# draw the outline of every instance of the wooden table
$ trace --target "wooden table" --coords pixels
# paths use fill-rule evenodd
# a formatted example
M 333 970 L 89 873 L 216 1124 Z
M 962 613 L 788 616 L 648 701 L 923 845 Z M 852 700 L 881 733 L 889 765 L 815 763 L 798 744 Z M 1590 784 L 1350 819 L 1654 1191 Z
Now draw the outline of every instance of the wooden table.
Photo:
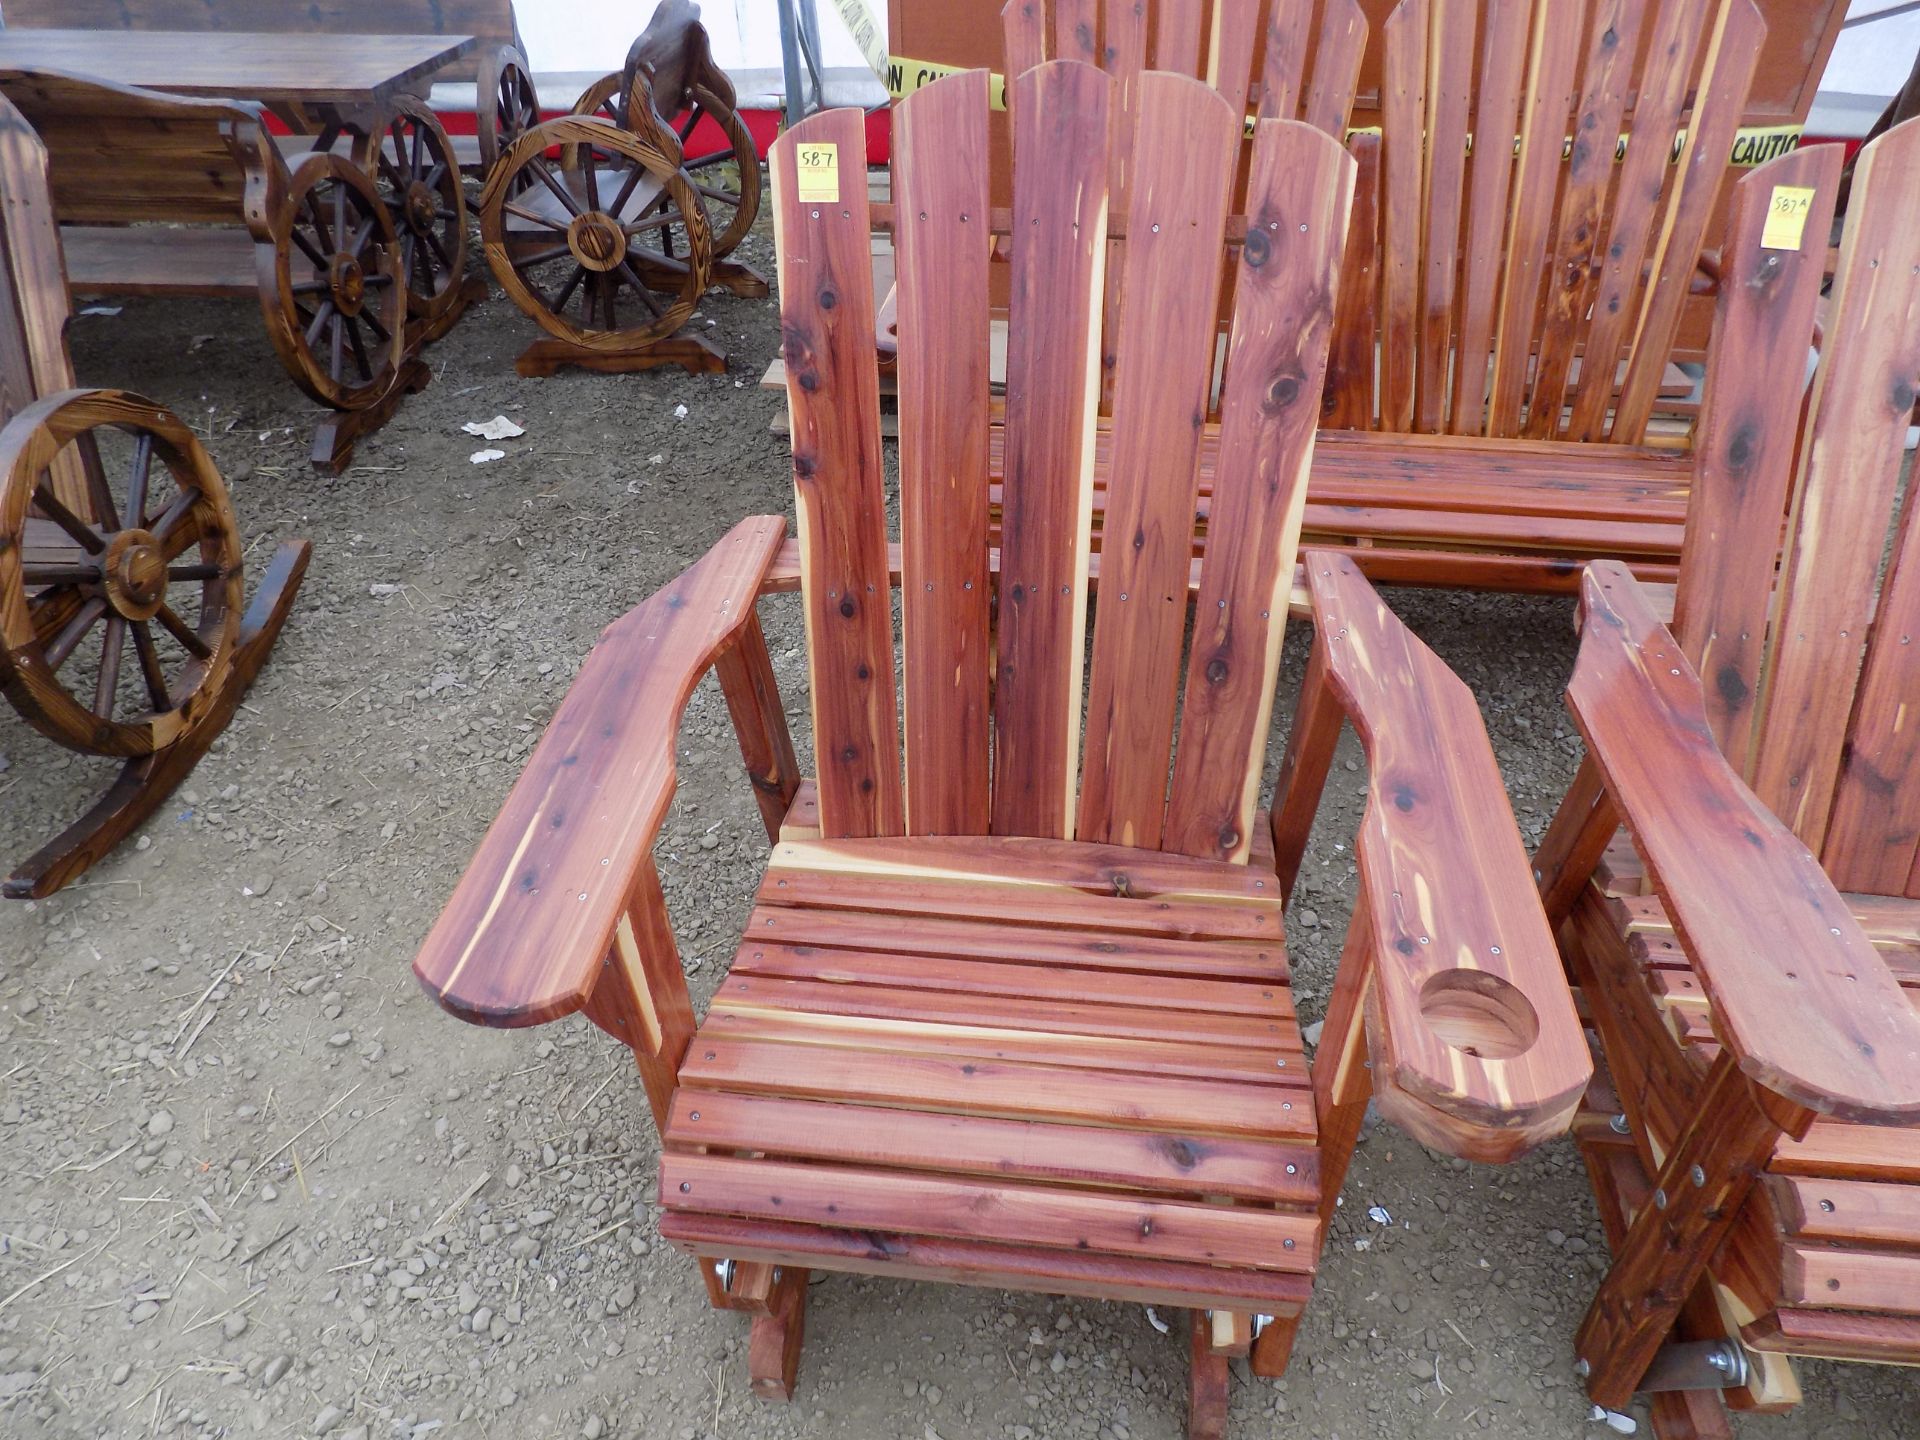
M 0 75 L 28 69 L 52 69 L 184 95 L 255 100 L 267 105 L 323 105 L 354 109 L 390 107 L 399 96 L 421 90 L 428 77 L 473 51 L 479 41 L 473 36 L 78 30 L 26 30 L 0 29 Z

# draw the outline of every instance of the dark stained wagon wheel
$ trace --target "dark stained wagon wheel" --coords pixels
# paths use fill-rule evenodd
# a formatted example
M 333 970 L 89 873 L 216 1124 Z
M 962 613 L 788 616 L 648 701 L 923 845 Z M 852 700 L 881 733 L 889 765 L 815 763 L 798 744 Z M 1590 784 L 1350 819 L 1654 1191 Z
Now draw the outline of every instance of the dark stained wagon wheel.
M 705 203 L 714 232 L 712 244 L 715 260 L 729 255 L 753 228 L 761 202 L 761 173 L 753 138 L 734 107 L 705 85 L 697 83 L 690 88 L 694 104 L 676 129 L 684 151 L 701 117 L 710 117 L 726 136 L 727 146 L 684 156 L 681 167 L 692 178 Z
M 711 238 L 701 197 L 671 157 L 655 145 L 599 116 L 569 116 L 544 122 L 526 134 L 491 173 L 481 202 L 481 231 L 489 267 L 508 296 L 552 335 L 590 350 L 624 351 L 673 334 L 686 322 L 707 287 L 711 262 Z M 676 238 L 672 250 L 662 240 L 669 233 Z
M 288 371 L 311 397 L 338 410 L 360 410 L 385 396 L 404 356 L 407 293 L 399 281 L 399 250 L 392 218 L 368 176 L 341 155 L 312 153 L 294 169 L 283 202 L 271 219 L 274 243 L 255 247 L 259 286 L 269 336 Z
M 243 598 L 242 545 L 225 487 L 204 448 L 175 416 L 142 397 L 114 390 L 70 390 L 26 406 L 0 436 L 0 686 L 25 720 L 54 741 L 87 754 L 137 757 L 169 746 L 217 700 L 232 671 Z M 61 502 L 51 468 L 64 450 L 70 457 L 61 467 L 84 476 L 85 501 Z
M 418 318 L 435 319 L 457 301 L 467 262 L 467 207 L 452 143 L 431 110 L 416 100 L 402 99 L 383 130 L 362 135 L 356 143 L 355 160 L 371 177 L 395 224 L 410 313 Z
M 477 99 L 476 128 L 483 174 L 490 174 L 494 167 L 528 129 L 539 122 L 537 93 L 530 75 L 516 52 L 509 50 L 497 58 L 491 84 L 485 83 L 484 75 Z

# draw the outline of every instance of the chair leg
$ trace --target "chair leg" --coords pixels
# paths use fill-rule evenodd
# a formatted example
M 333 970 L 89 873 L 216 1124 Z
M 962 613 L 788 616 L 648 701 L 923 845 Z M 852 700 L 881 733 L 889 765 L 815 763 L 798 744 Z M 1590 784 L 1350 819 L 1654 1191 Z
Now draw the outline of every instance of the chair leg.
M 790 1401 L 793 1397 L 799 1356 L 804 1337 L 805 1305 L 809 1271 L 784 1266 L 766 1301 L 765 1310 L 755 1314 L 750 1335 L 748 1361 L 751 1387 L 755 1395 L 764 1400 Z
M 1657 1393 L 1651 1397 L 1651 1426 L 1656 1440 L 1734 1440 L 1731 1418 L 1719 1394 L 1712 1391 L 1673 1391 Z
M 1285 1375 L 1304 1314 L 1303 1308 L 1290 1315 L 1275 1315 L 1255 1336 L 1250 1353 L 1250 1367 L 1254 1375 L 1266 1379 L 1279 1379 Z
M 1228 1413 L 1229 1361 L 1226 1355 L 1217 1353 L 1212 1349 L 1212 1330 L 1206 1311 L 1195 1311 L 1191 1313 L 1189 1394 L 1187 1440 L 1224 1440 Z

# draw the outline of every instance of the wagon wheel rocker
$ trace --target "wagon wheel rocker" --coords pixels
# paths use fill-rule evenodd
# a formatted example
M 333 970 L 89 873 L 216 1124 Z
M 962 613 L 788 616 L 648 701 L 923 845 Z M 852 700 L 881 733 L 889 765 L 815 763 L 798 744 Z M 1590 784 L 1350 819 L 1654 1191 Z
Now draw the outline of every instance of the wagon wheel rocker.
M 629 86 L 622 72 L 606 75 L 585 90 L 574 105 L 574 114 L 601 116 L 647 139 L 656 137 L 657 148 L 670 153 L 665 137 L 670 133 L 682 151 L 681 167 L 705 202 L 712 231 L 711 284 L 743 298 L 765 298 L 770 292 L 765 278 L 750 266 L 727 259 L 756 222 L 761 198 L 759 159 L 750 133 L 738 115 L 731 87 L 721 75 L 689 86 L 688 94 L 693 102 L 676 126 L 659 119 L 644 76 L 637 76 Z M 693 155 L 685 154 L 702 118 L 711 118 L 724 135 L 725 145 Z
M 445 334 L 467 306 L 484 294 L 483 282 L 467 273 L 467 207 L 457 159 L 448 136 L 430 110 L 416 100 L 402 99 L 383 128 L 357 137 L 355 161 L 371 176 L 394 224 L 412 334 L 408 342 L 416 348 Z
M 697 335 L 679 333 L 709 285 L 711 241 L 704 205 L 692 183 L 662 148 L 598 116 L 566 116 L 542 123 L 523 136 L 490 175 L 481 203 L 481 231 L 489 267 L 507 295 L 548 333 L 519 357 L 515 367 L 524 375 L 545 375 L 566 364 L 617 372 L 679 364 L 693 372 L 725 370 L 722 352 Z
M 209 456 L 183 423 L 153 402 L 119 390 L 68 390 L 32 403 L 0 431 L 0 687 L 30 726 L 70 750 L 124 760 L 121 776 L 87 813 L 13 872 L 3 886 L 8 897 L 41 897 L 61 887 L 139 826 L 191 769 L 228 722 L 276 638 L 308 561 L 307 541 L 283 543 L 270 564 L 265 582 L 243 617 L 242 541 L 224 485 Z M 61 452 L 74 452 L 86 478 L 84 502 L 75 508 L 57 495 L 54 469 Z
M 267 332 L 285 368 L 307 395 L 342 414 L 317 428 L 312 459 L 315 466 L 336 471 L 344 466 L 355 440 L 386 422 L 404 394 L 423 388 L 430 374 L 408 346 L 407 318 L 409 302 L 394 219 L 367 173 L 340 155 L 315 152 L 302 159 L 255 239 L 256 271 Z

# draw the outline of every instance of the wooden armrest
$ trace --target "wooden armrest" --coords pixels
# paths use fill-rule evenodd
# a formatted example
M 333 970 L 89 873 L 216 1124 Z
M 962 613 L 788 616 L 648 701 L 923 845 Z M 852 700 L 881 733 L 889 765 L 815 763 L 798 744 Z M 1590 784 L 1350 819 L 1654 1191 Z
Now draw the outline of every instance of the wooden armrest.
M 1592 1074 L 1591 1059 L 1482 718 L 1470 691 L 1382 602 L 1350 556 L 1316 549 L 1303 556 L 1317 635 L 1308 686 L 1294 727 L 1318 758 L 1297 757 L 1291 741 L 1285 794 L 1275 811 L 1276 851 L 1289 890 L 1343 714 L 1356 729 L 1369 761 L 1369 793 L 1355 848 L 1362 888 L 1355 922 L 1370 927 L 1348 943 L 1369 942 L 1374 973 L 1365 1013 L 1373 1083 L 1381 1112 L 1425 1143 L 1470 1158 L 1503 1161 L 1564 1132 Z
M 584 1006 L 675 789 L 673 738 L 686 701 L 703 673 L 753 619 L 756 593 L 785 533 L 782 517 L 744 519 L 681 577 L 609 626 L 595 645 L 414 961 L 414 970 L 424 988 L 452 1013 L 470 1022 L 505 1027 L 532 1025 L 562 1017 Z
M 1604 561 L 1587 566 L 1580 599 L 1584 633 L 1567 703 L 1711 1003 L 1715 1034 L 1753 1081 L 1807 1109 L 1865 1123 L 1906 1124 L 1920 1117 L 1920 1019 L 1815 858 L 1728 765 L 1712 737 L 1696 672 L 1623 565 Z

